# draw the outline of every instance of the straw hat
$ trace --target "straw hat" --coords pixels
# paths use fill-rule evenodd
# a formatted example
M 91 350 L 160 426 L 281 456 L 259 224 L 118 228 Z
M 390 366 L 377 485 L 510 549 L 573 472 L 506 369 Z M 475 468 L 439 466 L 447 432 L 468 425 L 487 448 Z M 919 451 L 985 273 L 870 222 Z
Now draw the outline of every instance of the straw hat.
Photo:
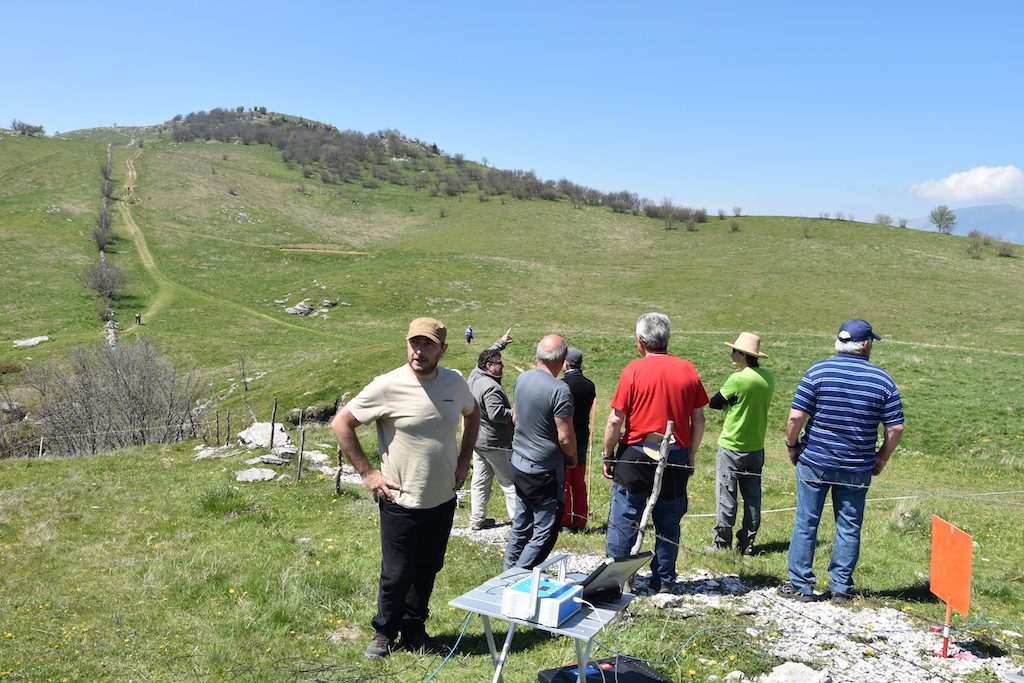
M 722 342 L 726 345 L 747 355 L 762 358 L 766 358 L 769 356 L 760 351 L 760 337 L 755 334 L 747 332 L 742 332 L 734 343 Z

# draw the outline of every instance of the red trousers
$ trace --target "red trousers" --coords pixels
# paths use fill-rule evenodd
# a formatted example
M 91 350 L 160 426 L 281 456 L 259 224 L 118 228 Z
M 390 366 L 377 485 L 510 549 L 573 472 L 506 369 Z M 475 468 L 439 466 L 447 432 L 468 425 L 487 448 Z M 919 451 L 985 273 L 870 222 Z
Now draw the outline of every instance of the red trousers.
M 589 513 L 587 491 L 585 478 L 586 470 L 586 463 L 571 468 L 567 468 L 565 472 L 565 510 L 561 522 L 562 526 L 568 526 L 580 529 L 585 528 Z

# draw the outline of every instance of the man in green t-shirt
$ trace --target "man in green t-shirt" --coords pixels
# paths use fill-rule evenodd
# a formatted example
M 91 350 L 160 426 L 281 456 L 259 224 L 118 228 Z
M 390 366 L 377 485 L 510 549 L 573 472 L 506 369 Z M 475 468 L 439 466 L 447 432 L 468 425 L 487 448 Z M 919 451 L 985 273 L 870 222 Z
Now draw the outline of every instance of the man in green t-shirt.
M 713 544 L 707 550 L 711 551 L 732 549 L 733 528 L 737 517 L 738 493 L 743 496 L 743 515 L 741 528 L 736 535 L 736 549 L 742 555 L 752 555 L 754 539 L 760 525 L 761 489 L 761 474 L 764 462 L 764 448 L 768 409 L 773 395 L 775 381 L 773 373 L 759 366 L 759 359 L 768 357 L 760 349 L 760 337 L 743 331 L 735 343 L 724 343 L 732 348 L 732 362 L 739 368 L 710 400 L 709 408 L 727 411 L 718 444 L 716 476 L 717 518 L 713 533 Z

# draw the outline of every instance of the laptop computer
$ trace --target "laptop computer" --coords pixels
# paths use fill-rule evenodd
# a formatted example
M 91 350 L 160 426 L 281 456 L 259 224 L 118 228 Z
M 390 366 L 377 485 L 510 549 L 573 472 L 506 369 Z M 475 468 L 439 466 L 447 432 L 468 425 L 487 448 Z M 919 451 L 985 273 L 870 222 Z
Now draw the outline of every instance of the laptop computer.
M 622 596 L 625 585 L 640 568 L 649 562 L 653 554 L 650 550 L 636 555 L 606 559 L 599 566 L 583 579 L 576 581 L 575 585 L 583 588 L 582 599 L 591 603 L 616 600 Z

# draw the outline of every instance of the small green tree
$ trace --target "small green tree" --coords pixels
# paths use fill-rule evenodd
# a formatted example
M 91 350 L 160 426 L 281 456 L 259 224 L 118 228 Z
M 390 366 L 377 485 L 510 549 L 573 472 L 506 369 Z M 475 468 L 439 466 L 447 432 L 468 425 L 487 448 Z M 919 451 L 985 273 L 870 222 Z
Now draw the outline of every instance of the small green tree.
M 21 121 L 17 119 L 13 119 L 11 123 L 11 129 L 16 132 L 22 135 L 33 137 L 44 134 L 44 130 L 43 126 L 35 126 Z
M 932 210 L 929 214 L 929 221 L 936 227 L 937 231 L 943 234 L 952 234 L 957 222 L 956 214 L 945 205 L 940 205 Z

